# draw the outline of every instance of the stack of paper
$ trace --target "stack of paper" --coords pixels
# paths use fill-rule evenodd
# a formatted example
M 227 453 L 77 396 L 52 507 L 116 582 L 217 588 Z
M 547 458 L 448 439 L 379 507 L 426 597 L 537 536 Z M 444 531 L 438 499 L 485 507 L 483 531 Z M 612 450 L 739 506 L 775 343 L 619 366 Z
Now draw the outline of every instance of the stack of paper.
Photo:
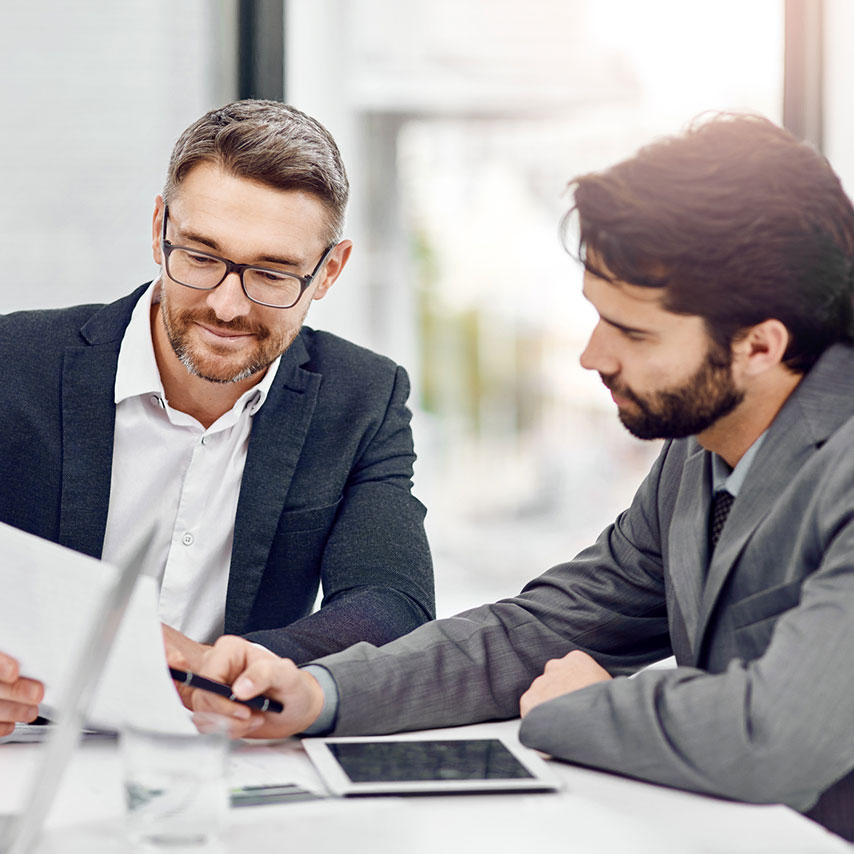
M 66 681 L 77 677 L 72 670 L 89 628 L 99 612 L 101 605 L 118 580 L 117 568 L 2 524 L 0 528 L 0 650 L 19 659 L 22 674 L 43 681 L 46 687 L 43 715 L 64 711 L 58 707 L 66 692 Z M 168 673 L 160 625 L 157 616 L 157 591 L 153 578 L 140 576 L 101 677 L 87 718 L 92 726 L 116 730 L 126 723 L 167 731 L 195 731 L 189 715 L 182 705 Z

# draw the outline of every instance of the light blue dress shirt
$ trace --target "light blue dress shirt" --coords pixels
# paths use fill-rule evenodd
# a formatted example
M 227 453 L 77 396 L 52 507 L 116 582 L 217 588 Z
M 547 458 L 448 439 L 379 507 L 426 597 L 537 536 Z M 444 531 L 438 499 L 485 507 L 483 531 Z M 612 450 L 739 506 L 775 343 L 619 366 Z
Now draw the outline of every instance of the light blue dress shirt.
M 766 435 L 767 429 L 758 437 L 745 453 L 733 469 L 719 456 L 713 453 L 711 461 L 712 469 L 712 491 L 713 495 L 724 489 L 734 497 L 737 496 L 746 478 L 747 474 Z

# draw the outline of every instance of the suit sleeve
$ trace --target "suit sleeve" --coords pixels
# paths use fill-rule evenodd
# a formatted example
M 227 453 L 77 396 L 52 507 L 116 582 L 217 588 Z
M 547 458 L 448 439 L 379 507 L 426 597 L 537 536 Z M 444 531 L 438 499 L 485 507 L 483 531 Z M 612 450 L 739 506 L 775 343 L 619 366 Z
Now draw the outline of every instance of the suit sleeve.
M 550 658 L 562 656 L 572 649 L 586 650 L 612 672 L 629 672 L 670 654 L 656 512 L 659 460 L 628 510 L 600 536 L 598 541 L 567 564 L 556 566 L 529 584 L 518 596 L 429 624 L 381 649 L 366 643 L 317 662 L 329 670 L 337 683 L 340 697 L 335 735 L 384 733 L 518 716 L 518 700 Z
M 562 758 L 675 787 L 752 802 L 780 802 L 801 810 L 811 807 L 821 793 L 850 772 L 854 764 L 851 710 L 854 706 L 854 461 L 848 442 L 830 470 L 808 516 L 801 525 L 803 539 L 815 556 L 817 567 L 802 583 L 799 602 L 778 617 L 765 653 L 750 661 L 734 657 L 725 671 L 715 674 L 684 667 L 669 671 L 646 671 L 633 680 L 621 679 L 593 685 L 536 707 L 522 722 L 521 737 L 523 743 Z
M 404 370 L 398 366 L 386 411 L 377 430 L 367 438 L 348 479 L 335 521 L 324 548 L 320 570 L 324 594 L 321 609 L 280 629 L 252 632 L 246 637 L 300 663 L 337 651 L 363 640 L 379 646 L 412 630 L 435 616 L 432 562 L 423 524 L 425 508 L 411 493 L 414 454 L 409 411 L 406 405 L 410 385 Z

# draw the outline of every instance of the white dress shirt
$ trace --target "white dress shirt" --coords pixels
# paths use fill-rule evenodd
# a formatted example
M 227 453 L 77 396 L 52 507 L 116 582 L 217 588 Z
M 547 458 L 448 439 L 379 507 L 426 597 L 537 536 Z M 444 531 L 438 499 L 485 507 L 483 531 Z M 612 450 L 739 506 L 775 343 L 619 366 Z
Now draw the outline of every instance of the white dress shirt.
M 166 399 L 155 358 L 151 332 L 150 307 L 160 299 L 157 279 L 136 305 L 120 347 L 115 386 L 116 416 L 109 509 L 102 558 L 123 568 L 147 539 L 154 537 L 140 571 L 155 578 L 160 584 L 159 619 L 199 642 L 211 642 L 223 632 L 225 603 L 235 516 L 253 416 L 263 405 L 279 364 L 278 358 L 258 384 L 245 392 L 229 410 L 207 429 L 191 416 L 171 408 Z

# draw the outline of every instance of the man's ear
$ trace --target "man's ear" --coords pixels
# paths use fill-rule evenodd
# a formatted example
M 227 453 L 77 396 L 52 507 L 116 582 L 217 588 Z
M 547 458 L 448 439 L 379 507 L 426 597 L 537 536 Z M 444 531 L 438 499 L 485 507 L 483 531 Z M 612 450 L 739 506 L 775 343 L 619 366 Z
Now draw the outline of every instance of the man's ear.
M 312 296 L 312 300 L 319 300 L 323 298 L 334 283 L 348 262 L 352 249 L 352 241 L 344 240 L 337 244 L 330 254 L 320 274 L 318 283 Z
M 164 210 L 164 204 L 162 196 L 158 195 L 155 200 L 155 206 L 152 221 L 152 248 L 154 261 L 158 266 L 162 266 L 162 258 L 161 241 Z
M 790 340 L 790 335 L 786 326 L 778 319 L 769 319 L 748 329 L 733 342 L 733 365 L 744 378 L 755 377 L 781 364 Z

